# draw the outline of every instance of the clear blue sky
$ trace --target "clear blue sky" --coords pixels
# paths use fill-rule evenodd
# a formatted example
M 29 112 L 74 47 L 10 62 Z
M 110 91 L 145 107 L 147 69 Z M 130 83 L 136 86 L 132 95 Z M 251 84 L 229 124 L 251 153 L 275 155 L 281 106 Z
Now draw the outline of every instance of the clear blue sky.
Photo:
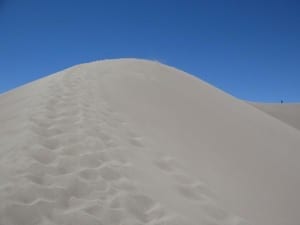
M 48 0 L 44 1 L 36 0 L 0 0 L 0 93 L 4 92 L 20 85 L 79 63 L 109 58 L 132 57 L 154 59 L 186 71 L 239 98 L 255 101 L 278 102 L 282 99 L 287 102 L 300 102 L 300 0 L 294 0 L 185 0 Z

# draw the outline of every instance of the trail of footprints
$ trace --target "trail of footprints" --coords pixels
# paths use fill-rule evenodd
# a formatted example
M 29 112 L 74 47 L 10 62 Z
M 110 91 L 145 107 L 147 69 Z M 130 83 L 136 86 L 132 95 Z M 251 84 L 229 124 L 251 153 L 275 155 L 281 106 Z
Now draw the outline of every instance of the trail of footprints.
M 0 208 L 0 225 L 81 225 L 187 225 L 188 223 L 165 209 L 162 205 L 140 191 L 137 183 L 130 178 L 131 165 L 122 151 L 122 141 L 115 129 L 127 123 L 113 116 L 115 112 L 104 102 L 93 104 L 100 100 L 97 90 L 97 85 L 87 78 L 76 73 L 71 76 L 54 77 L 49 86 L 49 94 L 36 112 L 31 118 L 32 143 L 24 147 L 24 151 L 28 151 L 29 157 L 26 162 L 28 165 L 24 171 L 19 171 L 15 178 L 17 185 L 7 187 L 5 191 L 6 204 Z M 198 225 L 244 225 L 243 221 L 236 217 L 232 216 L 217 206 L 213 199 L 214 197 L 204 185 L 186 176 L 174 159 L 166 157 L 156 159 L 153 165 L 161 169 L 166 175 L 173 178 L 179 193 L 189 201 L 197 202 L 199 209 L 207 214 L 210 219 L 205 223 Z M 140 137 L 128 131 L 129 143 L 135 148 L 144 148 Z
M 49 93 L 54 94 L 40 106 L 37 114 L 31 116 L 32 145 L 25 146 L 23 151 L 28 151 L 29 155 L 27 161 L 28 165 L 24 171 L 20 171 L 15 177 L 19 180 L 18 185 L 8 188 L 4 207 L 0 209 L 0 225 L 34 225 L 41 224 L 48 225 L 52 224 L 71 225 L 79 224 L 90 225 L 156 225 L 175 224 L 176 218 L 166 212 L 161 205 L 138 190 L 138 186 L 130 178 L 127 174 L 130 169 L 130 164 L 122 154 L 122 150 L 117 137 L 113 136 L 113 131 L 120 121 L 110 117 L 113 113 L 105 102 L 101 103 L 98 108 L 92 101 L 99 101 L 90 84 L 86 84 L 89 89 L 88 94 L 81 94 L 80 85 L 84 85 L 87 81 L 78 76 L 74 77 L 64 76 L 62 84 L 57 76 L 49 87 Z M 141 146 L 139 140 L 132 137 L 132 145 Z

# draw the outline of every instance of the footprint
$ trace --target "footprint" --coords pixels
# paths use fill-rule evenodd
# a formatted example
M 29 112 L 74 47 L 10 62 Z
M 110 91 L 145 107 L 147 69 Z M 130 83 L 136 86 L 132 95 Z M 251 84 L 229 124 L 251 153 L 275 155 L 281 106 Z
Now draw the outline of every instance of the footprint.
M 100 174 L 103 178 L 103 179 L 111 181 L 114 180 L 116 180 L 122 177 L 121 173 L 115 168 L 111 167 L 107 165 L 106 165 L 100 168 Z
M 114 181 L 113 185 L 118 189 L 125 190 L 123 191 L 130 192 L 135 192 L 137 191 L 137 187 L 135 186 L 137 186 L 134 181 L 130 180 L 129 179 L 125 177 L 122 177 L 116 181 Z
M 66 189 L 70 196 L 73 196 L 79 198 L 84 198 L 89 195 L 92 189 L 90 185 L 86 182 L 80 179 L 75 177 L 69 183 Z
M 60 144 L 59 140 L 55 137 L 53 138 L 47 138 L 43 140 L 40 142 L 42 146 L 43 146 L 50 150 L 54 150 L 58 148 L 59 148 Z
M 88 149 L 91 151 L 102 151 L 104 150 L 104 146 L 102 141 L 101 141 L 97 138 L 89 136 L 88 137 L 87 136 L 83 142 L 83 145 Z
M 100 194 L 100 192 L 103 193 L 108 191 L 110 187 L 110 186 L 107 181 L 101 178 L 95 181 L 91 182 L 90 182 L 94 190 L 96 190 L 97 193 L 97 190 Z
M 57 118 L 53 121 L 57 124 L 60 124 L 61 127 L 70 127 L 68 128 L 74 127 L 74 123 L 75 125 L 78 121 L 78 118 L 68 117 L 64 118 Z
M 205 202 L 207 203 L 202 203 L 201 206 L 201 208 L 207 215 L 215 220 L 220 221 L 226 221 L 228 219 L 229 215 L 225 210 L 218 206 L 213 202 L 209 201 Z
M 42 221 L 42 217 L 39 212 L 38 208 L 34 205 L 29 205 L 17 203 L 7 203 L 7 204 L 4 210 L 4 221 L 5 219 L 10 222 L 9 223 L 9 224 L 20 225 L 28 224 L 33 225 L 38 225 Z
M 87 199 L 79 198 L 72 196 L 71 198 L 70 196 L 69 202 L 69 206 L 68 211 L 84 210 L 85 206 L 92 200 Z
M 64 156 L 60 157 L 58 162 L 57 165 L 57 170 L 58 174 L 62 175 L 63 174 L 73 173 L 77 171 L 80 167 L 79 168 L 80 164 L 79 159 L 76 157 L 67 157 Z
M 212 191 L 210 191 L 208 187 L 204 184 L 182 173 L 176 173 L 171 175 L 173 176 L 173 177 L 177 183 L 178 184 L 179 184 L 178 188 L 181 193 L 187 197 L 190 196 L 194 195 L 199 197 L 202 199 L 211 199 L 216 198 Z
M 118 193 L 114 196 L 113 196 L 109 203 L 109 207 L 114 209 L 118 209 L 122 207 L 124 198 L 123 197 L 120 193 Z
M 147 211 L 148 218 L 150 221 L 157 220 L 161 219 L 167 215 L 165 211 L 161 205 L 157 203 L 152 207 L 152 208 Z
M 74 144 L 67 146 L 63 146 L 63 147 L 60 152 L 61 155 L 68 156 L 77 156 L 81 154 L 82 153 L 82 149 L 84 149 L 84 146 L 79 144 Z
M 112 141 L 112 139 L 111 135 L 109 135 L 108 131 L 106 131 L 104 132 L 103 130 L 97 133 L 97 137 L 98 137 L 104 142 L 108 142 Z
M 230 225 L 249 225 L 249 223 L 242 218 L 238 216 L 231 215 L 227 220 L 227 224 Z
M 118 209 L 108 208 L 103 211 L 101 218 L 103 222 L 104 225 L 119 225 L 124 220 L 125 214 L 123 210 L 124 209 Z
M 54 220 L 55 222 L 55 224 L 66 225 L 84 224 L 85 225 L 107 225 L 104 223 L 102 223 L 102 221 L 91 215 L 83 211 L 82 211 L 79 210 L 74 212 L 74 211 L 58 215 L 56 217 Z
M 194 183 L 194 179 L 188 176 L 183 173 L 175 173 L 173 174 L 172 175 L 172 176 L 175 180 L 177 182 L 180 184 L 190 184 Z
M 38 126 L 34 124 L 32 124 L 31 129 L 33 132 L 39 135 L 48 138 L 46 137 L 50 137 L 61 134 L 63 131 L 57 128 L 49 127 L 48 128 L 46 127 Z
M 34 125 L 34 126 L 38 127 L 42 127 L 42 128 L 46 129 L 52 126 L 52 123 L 50 121 L 46 120 L 42 117 L 38 116 L 33 116 L 29 119 Z
M 43 164 L 49 164 L 55 160 L 57 156 L 53 151 L 51 151 L 44 149 L 40 148 L 42 149 L 32 149 L 30 154 L 29 155 L 34 159 L 39 162 Z
M 89 153 L 91 154 L 85 154 L 80 156 L 80 166 L 84 168 L 95 168 L 99 167 L 102 163 L 102 161 L 98 159 L 98 155 L 93 153 Z
M 98 202 L 100 203 L 89 206 L 85 208 L 84 209 L 85 212 L 98 218 L 101 218 L 101 214 L 103 213 L 104 207 L 103 208 L 104 203 L 102 202 Z
M 30 175 L 34 177 L 40 177 L 40 179 L 46 175 L 56 175 L 58 171 L 56 170 L 58 169 L 52 166 L 43 164 L 43 163 L 38 162 L 34 162 L 25 170 L 27 175 Z
M 125 202 L 126 208 L 128 211 L 130 213 L 136 217 L 139 221 L 144 222 L 144 223 L 149 222 L 148 210 L 152 209 L 155 205 L 154 201 L 149 197 L 145 195 L 139 194 L 130 194 L 126 197 Z
M 167 156 L 157 160 L 154 162 L 157 167 L 162 170 L 166 172 L 171 172 L 175 171 L 178 166 L 173 159 L 173 158 Z
M 194 200 L 195 202 L 195 200 L 199 201 L 200 200 L 204 201 L 205 199 L 205 197 L 204 199 L 195 188 L 190 185 L 186 185 L 180 184 L 182 185 L 178 185 L 177 190 L 178 188 L 179 193 L 186 198 L 191 199 L 189 200 Z
M 107 160 L 104 161 L 109 161 L 109 159 L 112 163 L 113 164 L 120 167 L 125 166 L 129 166 L 131 165 L 130 162 L 128 162 L 125 156 L 127 154 L 124 151 L 124 149 L 117 148 L 113 148 L 108 151 L 107 151 L 105 155 Z
M 45 176 L 40 176 L 30 175 L 26 175 L 25 178 L 29 180 L 31 182 L 35 184 L 42 185 L 49 185 L 45 180 Z
M 26 187 L 18 188 L 15 193 L 11 194 L 11 196 L 9 196 L 9 198 L 16 202 L 23 204 L 30 204 L 37 200 L 38 196 L 38 195 L 35 189 L 34 188 L 29 186 L 30 187 Z
M 153 220 L 149 222 L 149 224 L 154 225 L 192 225 L 186 221 L 178 216 L 171 215 L 167 215 L 167 216 L 157 219 L 153 219 Z M 202 223 L 198 223 L 200 224 L 202 225 Z M 212 223 L 211 225 L 213 225 Z
M 129 143 L 134 146 L 137 147 L 144 147 L 144 145 L 141 137 L 132 137 L 129 139 Z
M 67 146 L 77 144 L 80 142 L 80 137 L 76 131 L 75 132 L 71 132 L 62 134 L 56 137 L 61 140 L 62 147 L 63 146 Z
M 99 174 L 99 172 L 97 170 L 93 169 L 84 169 L 80 171 L 79 172 L 79 176 L 84 179 L 87 180 L 96 180 L 98 178 Z

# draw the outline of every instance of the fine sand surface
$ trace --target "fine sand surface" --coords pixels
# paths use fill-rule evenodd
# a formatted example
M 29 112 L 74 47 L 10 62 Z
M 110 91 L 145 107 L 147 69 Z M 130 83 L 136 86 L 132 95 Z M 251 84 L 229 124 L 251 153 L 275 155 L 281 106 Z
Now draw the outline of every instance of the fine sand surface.
M 300 104 L 293 104 L 289 103 L 279 104 L 272 104 L 268 103 L 264 104 L 260 103 L 251 103 L 252 105 L 265 112 L 282 121 L 300 130 Z
M 209 225 L 300 225 L 300 130 L 288 125 L 299 119 L 293 116 L 280 120 L 201 81 L 179 70 L 158 63 L 142 60 L 125 59 L 121 60 L 109 60 L 79 65 L 21 87 L 0 96 L 0 225 Z

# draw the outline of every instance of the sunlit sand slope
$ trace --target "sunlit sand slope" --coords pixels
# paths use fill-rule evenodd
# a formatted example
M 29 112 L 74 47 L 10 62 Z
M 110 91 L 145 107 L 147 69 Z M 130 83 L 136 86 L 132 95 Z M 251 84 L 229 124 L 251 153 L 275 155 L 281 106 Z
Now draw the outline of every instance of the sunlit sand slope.
M 26 85 L 0 96 L 0 225 L 188 225 L 298 225 L 300 220 L 300 134 L 298 130 L 259 110 L 183 72 L 161 64 L 142 60 L 125 59 L 104 61 L 79 65 Z

